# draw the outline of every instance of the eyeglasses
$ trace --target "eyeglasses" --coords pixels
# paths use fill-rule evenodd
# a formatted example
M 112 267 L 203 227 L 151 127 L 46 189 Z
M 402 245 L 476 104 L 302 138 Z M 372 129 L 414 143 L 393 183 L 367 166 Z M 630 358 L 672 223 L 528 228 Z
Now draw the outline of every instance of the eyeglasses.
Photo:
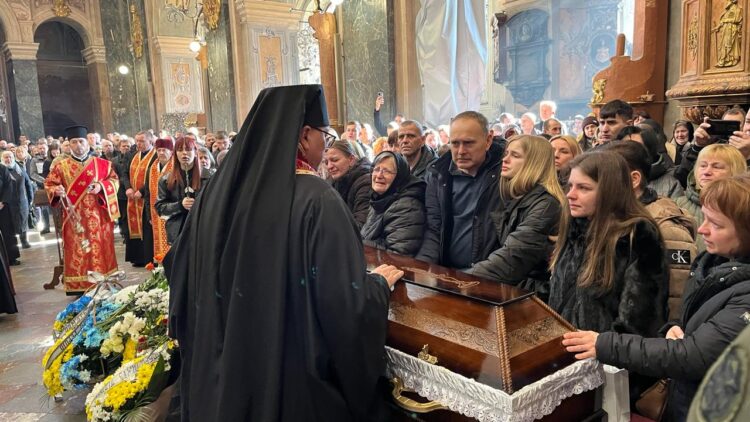
M 396 174 L 396 172 L 390 170 L 385 168 L 380 167 L 376 167 L 372 169 L 372 173 L 377 175 L 381 173 L 385 176 L 392 176 Z
M 334 135 L 327 131 L 320 129 L 316 127 L 310 126 L 311 128 L 324 134 L 325 147 L 327 148 L 331 146 L 336 140 L 338 140 L 337 136 Z

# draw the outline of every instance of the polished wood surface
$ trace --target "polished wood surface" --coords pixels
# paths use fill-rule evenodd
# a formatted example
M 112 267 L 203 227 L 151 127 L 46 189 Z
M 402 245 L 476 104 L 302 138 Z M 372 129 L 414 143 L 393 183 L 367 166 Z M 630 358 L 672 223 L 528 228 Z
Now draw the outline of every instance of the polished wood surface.
M 548 307 L 533 294 L 513 286 L 481 279 L 455 270 L 375 249 L 371 247 L 364 247 L 368 268 L 372 269 L 382 264 L 391 264 L 405 271 L 405 276 L 396 285 L 391 297 L 387 344 L 415 357 L 425 345 L 429 345 L 430 354 L 438 358 L 437 364 L 462 375 L 511 394 L 521 388 L 557 371 L 574 362 L 574 356 L 565 351 L 561 343 L 563 333 L 572 331 L 573 327 Z

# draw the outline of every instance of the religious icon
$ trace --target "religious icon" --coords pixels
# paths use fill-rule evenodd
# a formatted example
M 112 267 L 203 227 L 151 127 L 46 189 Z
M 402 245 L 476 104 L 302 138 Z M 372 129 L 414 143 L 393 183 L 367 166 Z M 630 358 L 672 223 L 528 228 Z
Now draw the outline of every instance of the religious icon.
M 613 34 L 607 34 L 603 33 L 595 36 L 590 45 L 589 56 L 592 64 L 598 69 L 604 67 L 609 61 L 613 54 L 615 42 Z
M 737 0 L 729 0 L 724 11 L 720 16 L 719 23 L 712 31 L 716 34 L 717 67 L 730 67 L 739 63 L 741 55 L 741 31 L 743 16 L 743 11 L 741 7 L 737 5 Z

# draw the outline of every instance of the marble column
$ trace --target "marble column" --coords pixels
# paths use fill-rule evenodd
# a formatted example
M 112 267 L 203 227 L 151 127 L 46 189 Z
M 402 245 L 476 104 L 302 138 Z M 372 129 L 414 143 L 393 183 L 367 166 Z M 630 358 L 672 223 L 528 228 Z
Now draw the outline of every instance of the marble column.
M 82 54 L 87 66 L 92 104 L 93 120 L 94 127 L 89 129 L 106 133 L 114 130 L 110 105 L 111 101 L 107 71 L 106 56 L 106 50 L 104 46 L 91 46 L 82 50 Z
M 394 34 L 396 105 L 396 113 L 400 113 L 411 119 L 416 119 L 420 121 L 424 120 L 423 97 L 423 92 L 416 52 L 416 17 L 421 7 L 419 3 L 411 0 L 394 0 L 393 4 L 394 14 Z M 393 117 L 389 115 L 380 115 L 384 121 Z
M 381 110 L 381 118 L 385 123 L 394 117 L 396 92 L 394 57 L 394 31 L 393 0 L 371 0 L 366 2 L 345 2 L 341 8 L 341 15 L 343 43 L 346 114 L 346 120 L 371 121 L 376 96 L 379 91 L 385 92 L 385 103 Z
M 314 30 L 314 37 L 318 40 L 319 44 L 320 69 L 321 83 L 324 89 L 329 117 L 330 125 L 337 130 L 341 130 L 343 125 L 339 118 L 339 112 L 336 69 L 335 50 L 336 22 L 335 16 L 330 13 L 313 13 L 309 18 L 308 22 Z
M 267 1 L 235 0 L 230 10 L 230 25 L 232 36 L 232 52 L 235 80 L 237 122 L 243 122 L 260 90 L 268 87 L 297 84 L 299 80 L 299 71 L 296 39 L 303 13 L 290 8 L 289 2 Z
M 30 140 L 45 136 L 38 79 L 36 56 L 39 45 L 38 43 L 8 43 L 3 46 L 3 50 L 7 64 L 9 96 L 11 101 L 13 120 L 13 129 L 16 137 L 26 135 Z
M 235 121 L 234 84 L 232 71 L 233 67 L 233 60 L 231 54 L 231 36 L 229 32 L 229 5 L 223 4 L 218 28 L 207 32 L 206 36 L 208 60 L 208 91 L 209 129 L 213 131 L 220 130 L 238 130 L 239 124 Z

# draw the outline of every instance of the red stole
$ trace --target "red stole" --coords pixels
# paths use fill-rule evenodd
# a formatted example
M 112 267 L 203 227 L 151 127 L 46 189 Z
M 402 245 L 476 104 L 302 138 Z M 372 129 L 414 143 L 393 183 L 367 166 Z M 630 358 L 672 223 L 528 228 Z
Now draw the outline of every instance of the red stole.
M 144 186 L 150 165 L 156 153 L 156 149 L 152 148 L 146 155 L 142 157 L 140 152 L 136 153 L 131 162 L 130 169 L 130 179 L 131 187 L 134 191 L 138 191 Z M 145 203 L 143 198 L 130 198 L 128 201 L 127 215 L 128 219 L 129 237 L 132 239 L 142 239 L 142 214 Z

